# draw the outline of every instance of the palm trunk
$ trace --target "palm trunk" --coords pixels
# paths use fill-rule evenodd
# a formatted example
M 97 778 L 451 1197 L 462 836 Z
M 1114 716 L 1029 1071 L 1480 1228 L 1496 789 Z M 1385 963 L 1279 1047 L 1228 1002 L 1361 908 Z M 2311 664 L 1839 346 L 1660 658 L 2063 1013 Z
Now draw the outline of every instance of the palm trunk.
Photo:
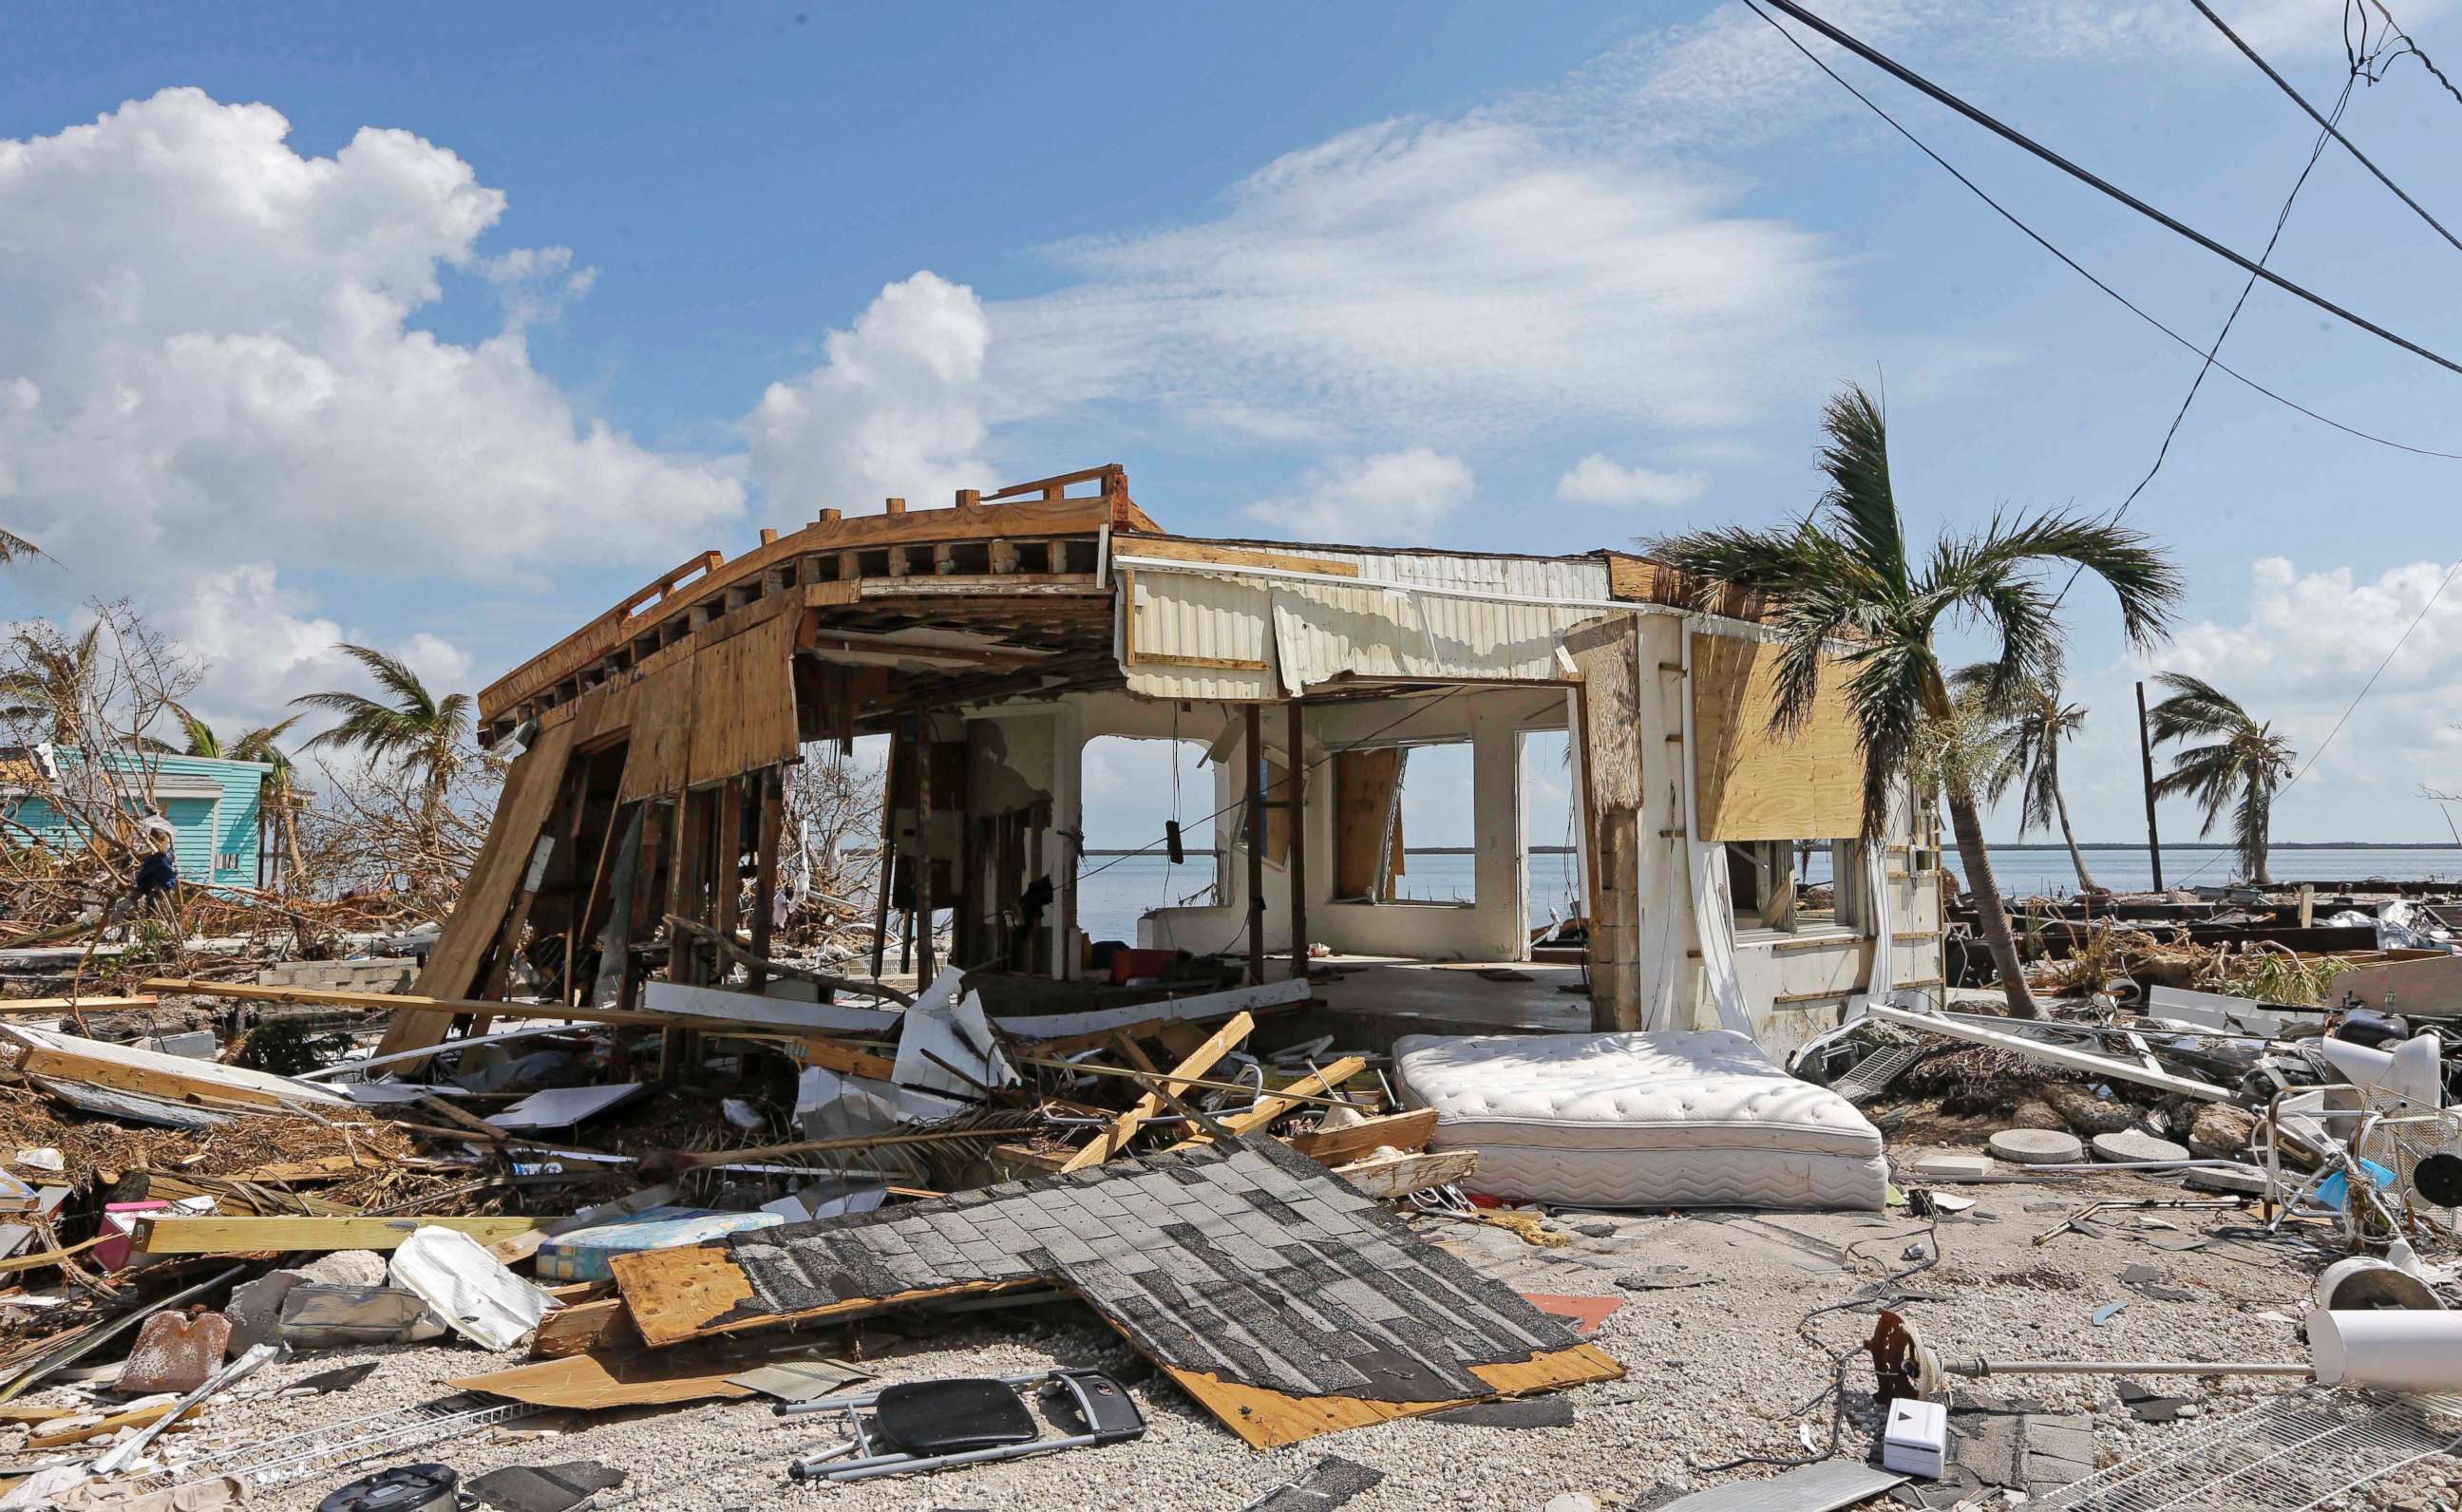
M 2092 892 L 2097 890 L 2073 832 L 2063 795 L 2055 780 L 2053 790 L 2056 811 L 2062 831 L 2083 891 Z
M 1946 784 L 1953 828 L 1981 933 L 1996 966 L 2012 1017 L 2032 1019 L 2041 1017 L 2022 972 L 2014 935 L 1990 863 L 1974 794 L 1961 780 Z

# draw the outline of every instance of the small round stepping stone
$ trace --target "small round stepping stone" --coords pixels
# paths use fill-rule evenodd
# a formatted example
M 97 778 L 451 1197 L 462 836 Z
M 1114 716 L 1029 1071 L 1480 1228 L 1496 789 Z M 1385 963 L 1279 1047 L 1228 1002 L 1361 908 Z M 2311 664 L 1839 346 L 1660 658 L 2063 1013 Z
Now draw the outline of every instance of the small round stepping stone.
M 2064 1132 L 2026 1128 L 2000 1131 L 1991 1135 L 1987 1143 L 1988 1152 L 1997 1158 L 2019 1164 L 2051 1164 L 2079 1162 L 2084 1158 L 2084 1147 L 2077 1137 Z
M 2266 1177 L 2263 1169 L 2251 1165 L 2192 1168 L 2183 1173 L 2185 1184 L 2193 1189 L 2230 1194 L 2261 1195 L 2266 1188 Z
M 2118 1133 L 2094 1135 L 2091 1143 L 2095 1159 L 2111 1162 L 2147 1162 L 2186 1161 L 2193 1157 L 2184 1146 L 2137 1131 L 2123 1131 Z

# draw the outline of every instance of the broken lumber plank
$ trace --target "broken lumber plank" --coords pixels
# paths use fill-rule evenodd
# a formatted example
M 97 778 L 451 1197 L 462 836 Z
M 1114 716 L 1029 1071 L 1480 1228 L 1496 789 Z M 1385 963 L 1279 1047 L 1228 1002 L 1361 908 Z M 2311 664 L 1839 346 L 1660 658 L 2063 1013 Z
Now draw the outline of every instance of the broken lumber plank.
M 1332 1167 L 1335 1174 L 1345 1178 L 1366 1195 L 1382 1199 L 1399 1198 L 1421 1190 L 1458 1183 L 1474 1172 L 1479 1152 L 1470 1150 L 1431 1153 L 1408 1153 L 1358 1160 Z
M 533 1359 L 552 1359 L 614 1349 L 637 1347 L 643 1341 L 621 1296 L 610 1296 L 571 1304 L 548 1314 L 533 1333 L 530 1354 Z
M 1228 1115 L 1220 1120 L 1234 1134 L 1256 1132 L 1305 1105 L 1310 1093 L 1331 1093 L 1336 1087 L 1367 1069 L 1364 1058 L 1346 1057 L 1277 1091 L 1263 1095 L 1250 1110 Z M 1206 1142 L 1212 1136 L 1199 1133 L 1171 1147 L 1176 1151 Z
M 0 1026 L 0 1035 L 22 1048 L 18 1068 L 25 1074 L 90 1084 L 174 1102 L 199 1101 L 261 1109 L 329 1105 L 349 1106 L 348 1098 L 336 1091 L 278 1075 L 20 1026 Z
M 1156 1091 L 1147 1091 L 1061 1168 L 1068 1173 L 1104 1162 L 1124 1149 L 1143 1126 L 1144 1119 L 1161 1112 L 1166 1099 Z M 1242 1010 L 1178 1064 L 1159 1088 L 1176 1095 L 1196 1085 L 1196 1080 L 1250 1034 L 1255 1025 L 1249 1014 Z
M 821 1067 L 838 1072 L 882 1082 L 895 1082 L 895 1063 L 891 1059 L 865 1051 L 838 1040 L 822 1038 L 807 1038 L 794 1043 L 792 1049 L 806 1065 Z
M 1014 1064 L 1070 1072 L 1140 1080 L 1143 1074 L 1133 1069 L 1089 1062 L 1069 1062 L 1038 1057 L 1015 1057 Z M 1254 1096 L 1259 1089 L 1248 1084 L 1191 1077 L 1175 1077 L 1182 1091 L 1191 1088 L 1205 1091 L 1224 1091 Z M 1294 1083 L 1291 1088 L 1285 1088 L 1278 1095 L 1297 1098 L 1311 1105 L 1357 1108 L 1356 1104 L 1343 1097 L 1317 1092 L 1302 1094 L 1294 1089 L 1300 1084 Z M 1056 1100 L 1047 1099 L 1047 1106 L 1060 1106 Z M 1110 1116 L 1109 1110 L 1093 1110 L 1105 1116 Z
M 124 1428 L 140 1427 L 157 1421 L 176 1412 L 180 1404 L 167 1402 L 111 1415 L 95 1421 L 45 1431 L 47 1424 L 38 1424 L 23 1447 L 28 1450 L 42 1450 L 62 1447 L 115 1434 Z M 74 1422 L 78 1415 L 60 1414 L 50 1421 Z
M 170 995 L 221 997 L 233 1000 L 352 1007 L 400 1013 L 487 1016 L 510 1019 L 544 1019 L 584 1024 L 660 1026 L 674 1022 L 668 1013 L 490 1000 L 360 992 L 302 986 L 283 986 L 175 979 L 154 979 L 142 983 L 147 989 Z M 767 1018 L 724 1019 L 723 1014 L 705 1013 L 712 1020 L 767 1027 Z M 385 1063 L 423 1058 L 419 1052 L 392 1052 L 375 1059 Z M 431 1055 L 455 1047 L 455 1042 L 445 1041 L 416 1048 Z M 759 1003 L 744 993 L 727 995 Z
M 0 1000 L 0 1017 L 18 1017 L 33 1015 L 52 1017 L 77 1011 L 119 1011 L 157 1007 L 160 999 L 149 995 L 140 996 L 117 996 L 61 997 Z
M 245 1254 L 273 1252 L 394 1249 L 422 1226 L 442 1226 L 459 1231 L 487 1244 L 523 1235 L 545 1220 L 530 1218 L 421 1216 L 382 1217 L 267 1217 L 181 1216 L 138 1219 L 136 1246 L 146 1254 Z
M 1363 1157 L 1382 1146 L 1407 1152 L 1424 1149 L 1435 1131 L 1438 1113 L 1432 1108 L 1367 1119 L 1346 1128 L 1290 1135 L 1285 1142 L 1295 1150 L 1328 1165 L 1336 1166 Z

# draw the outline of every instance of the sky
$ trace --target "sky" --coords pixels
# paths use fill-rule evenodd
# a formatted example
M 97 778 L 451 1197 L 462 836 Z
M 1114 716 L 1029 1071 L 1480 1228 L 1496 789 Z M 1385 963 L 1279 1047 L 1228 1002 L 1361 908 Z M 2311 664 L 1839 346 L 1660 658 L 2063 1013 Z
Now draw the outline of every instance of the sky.
M 2043 508 L 2112 510 L 2150 466 L 2199 361 L 2021 236 L 1831 82 L 1741 3 L 1551 6 L 831 7 L 11 8 L 0 15 L 0 522 L 54 555 L 0 577 L 0 616 L 72 617 L 85 600 L 124 597 L 208 664 L 197 707 L 218 728 L 268 723 L 300 691 L 360 685 L 336 642 L 378 645 L 443 687 L 473 689 L 694 551 L 747 550 L 760 529 L 1117 461 L 1140 505 L 1178 533 L 1572 552 L 1714 524 L 1782 525 L 1812 504 L 1818 407 L 1848 380 L 1886 394 L 1898 498 L 1920 536 Z M 2457 553 L 2456 461 L 2394 449 L 2314 421 L 2214 373 L 2127 517 L 2175 555 L 2191 587 L 2169 640 L 2132 649 L 2091 578 L 2067 594 L 2072 695 L 2090 714 L 2062 761 L 2083 838 L 2142 834 L 2131 681 L 2169 669 L 2217 681 L 2316 762 L 2277 806 L 2278 839 L 2445 839 L 2423 785 L 2462 789 L 2462 589 L 2434 597 Z M 2255 253 L 2314 147 L 2315 126 L 2180 0 L 1825 0 L 1828 18 L 2220 242 Z M 1797 29 L 1814 50 L 2072 258 L 2194 342 L 2214 338 L 2244 275 Z M 2300 189 L 2270 266 L 2420 346 L 2462 361 L 2454 248 L 2336 148 Z M 2462 377 L 2264 286 L 2234 325 L 2222 360 L 2322 416 L 2412 447 L 2462 453 Z M 2411 56 L 2353 90 L 2343 130 L 2431 214 L 2462 226 L 2462 105 Z M 2328 106 L 2348 74 L 2335 0 L 2217 0 L 2217 9 L 2309 97 Z M 2462 66 L 2455 0 L 2387 0 L 2430 55 Z

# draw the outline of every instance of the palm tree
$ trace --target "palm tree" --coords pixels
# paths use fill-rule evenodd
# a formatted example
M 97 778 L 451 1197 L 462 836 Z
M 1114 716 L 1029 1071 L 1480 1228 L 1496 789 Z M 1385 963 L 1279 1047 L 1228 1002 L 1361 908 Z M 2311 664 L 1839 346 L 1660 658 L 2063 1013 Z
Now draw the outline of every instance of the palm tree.
M 186 734 L 186 755 L 264 764 L 270 767 L 262 787 L 262 803 L 273 812 L 284 842 L 289 875 L 296 882 L 305 879 L 305 866 L 298 841 L 296 818 L 296 767 L 276 742 L 306 715 L 296 715 L 273 724 L 251 729 L 227 742 L 189 709 L 175 703 L 173 707 Z
M 1890 477 L 1885 416 L 1862 387 L 1851 384 L 1825 406 L 1820 466 L 1830 484 L 1811 510 L 1785 530 L 1717 528 L 1644 544 L 1650 554 L 1698 579 L 1698 601 L 1707 609 L 1726 583 L 1762 595 L 1779 643 L 1771 730 L 1783 737 L 1799 732 L 1814 709 L 1825 665 L 1834 656 L 1847 669 L 1846 689 L 1865 764 L 1863 832 L 1868 841 L 1884 832 L 1892 792 L 1911 781 L 1922 740 L 1954 722 L 1953 697 L 1933 641 L 1943 621 L 1977 626 L 1998 639 L 2001 651 L 1982 681 L 1996 702 L 2043 675 L 2061 644 L 2055 599 L 2037 573 L 2062 562 L 2095 573 L 2114 590 L 2127 637 L 2143 646 L 2159 638 L 2182 589 L 2177 570 L 2141 533 L 2058 511 L 2013 520 L 1997 515 L 1981 533 L 1941 537 L 1919 562 L 1911 560 Z M 2013 1016 L 2037 1017 L 1985 847 L 1972 776 L 1954 762 L 1939 774 L 1967 878 Z
M 2155 797 L 2192 796 L 2204 808 L 2202 836 L 2212 833 L 2227 806 L 2235 804 L 2233 830 L 2242 869 L 2253 885 L 2269 885 L 2268 858 L 2271 805 L 2282 780 L 2292 772 L 2296 755 L 2287 739 L 2250 715 L 2238 702 L 2202 680 L 2186 674 L 2163 673 L 2154 680 L 2171 693 L 2149 712 L 2152 743 L 2182 742 L 2185 747 L 2171 753 L 2171 769 L 2154 785 Z M 2189 747 L 2184 743 L 2193 738 L 2211 738 L 2212 744 Z
M 11 565 L 23 558 L 33 557 L 51 560 L 50 554 L 30 539 L 18 535 L 4 529 L 0 529 L 0 566 Z
M 2063 704 L 2060 658 L 2053 657 L 2040 675 L 2024 680 L 2002 702 L 1993 703 L 1989 697 L 1996 668 L 1987 662 L 1961 668 L 1952 680 L 1957 696 L 1978 702 L 1984 719 L 1983 785 L 1988 801 L 1998 804 L 2013 787 L 2020 791 L 2019 836 L 2057 821 L 2084 892 L 2097 889 L 2075 839 L 2058 772 L 2059 747 L 2081 731 L 2086 711 L 2083 705 Z
M 101 624 L 99 620 L 74 641 L 57 640 L 47 625 L 15 633 L 17 669 L 0 676 L 0 719 L 41 719 L 49 721 L 51 744 L 70 747 L 77 744 L 87 707 L 95 690 Z
M 337 648 L 366 668 L 394 701 L 388 703 L 347 691 L 314 692 L 292 699 L 291 703 L 336 712 L 344 716 L 336 725 L 309 739 L 303 748 L 356 748 L 378 760 L 400 763 L 419 773 L 422 783 L 420 827 L 429 852 L 442 830 L 449 785 L 464 762 L 463 740 L 471 723 L 472 700 L 460 692 L 437 699 L 406 664 L 373 648 L 344 643 Z

